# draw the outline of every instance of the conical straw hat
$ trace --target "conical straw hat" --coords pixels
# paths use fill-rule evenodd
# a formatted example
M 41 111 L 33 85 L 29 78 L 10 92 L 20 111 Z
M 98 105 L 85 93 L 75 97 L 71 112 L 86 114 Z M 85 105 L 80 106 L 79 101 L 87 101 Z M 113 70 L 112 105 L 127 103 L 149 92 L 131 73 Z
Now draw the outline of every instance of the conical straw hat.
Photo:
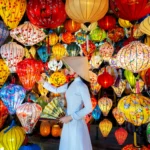
M 70 67 L 81 77 L 87 81 L 90 82 L 89 74 L 88 65 L 88 61 L 87 57 L 83 57 L 79 56 L 80 57 L 63 57 L 62 60 Z

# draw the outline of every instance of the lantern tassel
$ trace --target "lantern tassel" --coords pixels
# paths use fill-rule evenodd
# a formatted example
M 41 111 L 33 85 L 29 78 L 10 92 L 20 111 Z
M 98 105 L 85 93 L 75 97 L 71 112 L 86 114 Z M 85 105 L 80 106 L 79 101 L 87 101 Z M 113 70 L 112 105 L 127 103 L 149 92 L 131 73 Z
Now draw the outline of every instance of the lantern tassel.
M 3 132 L 6 133 L 12 128 L 16 125 L 15 120 L 12 120 L 11 125 Z

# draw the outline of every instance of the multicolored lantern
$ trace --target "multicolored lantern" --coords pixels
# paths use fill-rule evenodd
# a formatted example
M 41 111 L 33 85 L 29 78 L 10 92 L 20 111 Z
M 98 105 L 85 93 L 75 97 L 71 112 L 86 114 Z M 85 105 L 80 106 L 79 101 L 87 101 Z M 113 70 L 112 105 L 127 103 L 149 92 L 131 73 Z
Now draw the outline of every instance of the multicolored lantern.
M 130 87 L 132 92 L 135 93 L 139 94 L 138 93 L 140 92 L 141 93 L 144 87 L 144 82 L 140 79 L 136 81 L 136 86 L 134 88 Z
M 100 86 L 97 82 L 95 83 L 91 83 L 90 86 L 91 93 L 94 95 L 97 95 L 101 88 L 101 84 Z
M 31 58 L 32 59 L 28 58 L 30 59 L 25 59 L 17 64 L 17 69 L 16 71 L 19 77 L 19 79 L 26 90 L 28 90 L 32 89 L 33 85 L 34 87 L 35 82 L 39 80 L 41 75 L 41 73 L 43 70 L 43 66 L 42 62 Z
M 109 1 L 107 0 L 92 1 L 85 3 L 85 1 L 83 0 L 71 1 L 73 0 L 66 0 L 66 4 L 65 6 L 66 12 L 69 17 L 70 18 L 75 21 L 81 23 L 90 22 L 94 22 L 100 19 L 105 15 L 108 10 Z
M 29 0 L 27 7 L 27 15 L 31 23 L 41 28 L 55 28 L 61 25 L 66 19 L 65 5 L 64 4 L 61 0 Z
M 43 40 L 46 36 L 46 35 L 41 29 L 27 21 L 25 23 L 10 31 L 10 36 L 19 42 L 26 46 L 32 46 L 38 43 Z
M 115 137 L 119 145 L 122 145 L 125 141 L 128 135 L 128 133 L 124 128 L 120 127 L 120 128 L 116 130 L 114 134 L 115 134 Z
M 73 42 L 75 42 L 75 37 L 71 32 L 67 31 L 65 32 L 63 32 L 61 36 L 62 37 L 62 41 L 67 44 L 69 44 Z
M 146 130 L 147 141 L 150 143 L 150 123 L 148 123 Z
M 103 97 L 98 100 L 98 104 L 100 108 L 100 109 L 104 116 L 107 116 L 112 106 L 112 104 L 113 104 L 111 99 L 105 96 Z
M 118 110 L 124 114 L 125 120 L 135 125 L 136 126 L 141 126 L 141 125 L 149 122 L 150 120 L 149 114 L 150 112 L 150 99 L 141 95 L 142 94 L 131 94 L 128 96 L 126 96 L 119 100 L 118 105 Z
M 18 118 L 26 133 L 28 134 L 32 133 L 33 130 L 38 120 L 39 119 L 42 112 L 42 107 L 39 105 L 35 103 L 31 103 L 27 102 L 23 104 L 17 108 L 16 113 L 16 114 Z
M 0 16 L 1 16 L 3 20 L 6 25 L 7 26 L 11 29 L 12 29 L 18 26 L 18 25 L 24 14 L 26 10 L 27 1 L 25 0 L 17 0 L 19 1 L 13 0 L 0 0 Z
M 126 146 L 121 149 L 123 150 L 139 150 L 139 148 L 139 147 L 137 147 L 132 144 L 130 144 L 126 145 Z M 140 146 L 140 150 L 148 150 L 150 149 L 145 146 L 142 146 L 141 148 Z
M 110 132 L 112 128 L 112 122 L 107 119 L 102 120 L 99 124 L 99 128 L 101 132 L 103 137 L 107 137 Z
M 61 60 L 57 61 L 56 59 L 53 59 L 48 62 L 48 67 L 50 70 L 57 71 L 61 69 L 63 65 L 63 62 Z
M 51 33 L 50 32 L 46 39 L 46 43 L 50 45 L 50 46 L 54 46 L 58 41 L 59 39 L 58 35 L 54 32 Z
M 9 42 L 9 43 L 2 45 L 0 49 L 0 53 L 2 57 L 5 61 L 10 70 L 11 73 L 15 73 L 16 71 L 16 67 L 18 62 L 19 64 L 20 60 L 21 62 L 24 56 L 25 52 L 25 51 L 23 47 L 15 42 Z
M 86 41 L 86 36 L 87 38 L 86 32 L 81 30 L 81 31 L 76 32 L 75 36 L 76 38 L 77 43 L 78 41 L 78 44 L 84 44 Z
M 17 107 L 20 106 L 24 99 L 26 95 L 26 91 L 25 90 L 22 86 L 13 84 L 10 84 L 6 86 L 1 89 L 0 96 L 6 107 L 7 107 L 10 114 L 15 114 L 16 112 Z
M 133 36 L 136 40 L 137 39 L 144 35 L 144 34 L 140 29 L 140 24 L 135 24 L 133 27 Z M 131 29 L 132 31 L 132 28 Z M 131 34 L 131 36 L 132 36 L 132 35 Z
M 124 20 L 126 19 L 119 18 L 118 21 L 119 25 L 123 28 L 129 28 L 133 26 L 130 22 L 129 20 Z
M 91 71 L 89 71 L 90 84 L 98 83 L 97 82 L 97 77 L 96 73 L 95 73 Z
M 98 105 L 96 105 L 96 106 L 92 112 L 92 117 L 96 120 L 100 119 L 101 113 L 100 109 Z

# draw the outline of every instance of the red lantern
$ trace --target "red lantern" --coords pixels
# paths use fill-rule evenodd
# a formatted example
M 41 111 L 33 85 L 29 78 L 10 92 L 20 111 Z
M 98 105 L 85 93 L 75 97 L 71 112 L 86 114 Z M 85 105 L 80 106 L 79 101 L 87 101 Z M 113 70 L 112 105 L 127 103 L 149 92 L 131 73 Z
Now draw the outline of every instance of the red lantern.
M 95 97 L 92 97 L 91 99 L 92 105 L 92 109 L 93 111 L 96 106 L 97 104 L 97 101 Z
M 145 80 L 147 87 L 150 87 L 150 68 L 146 71 L 145 76 Z
M 143 145 L 141 148 L 140 146 L 140 148 L 133 145 L 134 144 L 129 144 L 127 145 L 121 149 L 124 150 L 140 150 L 138 149 L 143 150 L 148 150 L 150 149 Z
M 40 75 L 43 70 L 43 66 L 42 62 L 34 59 L 24 59 L 24 60 L 18 63 L 17 66 L 17 71 L 16 71 L 22 84 L 23 84 L 24 88 L 28 90 L 32 89 L 33 85 L 34 87 L 35 82 L 39 80 L 41 75 Z
M 104 74 L 99 75 L 98 78 L 97 82 L 102 86 L 102 87 L 107 88 L 113 85 L 114 81 L 113 75 L 112 77 L 107 71 L 106 73 L 106 67 L 103 73 Z
M 119 145 L 122 145 L 125 141 L 128 135 L 128 132 L 123 128 L 121 127 L 115 131 L 115 136 L 117 141 Z
M 119 17 L 117 18 L 120 18 L 131 21 L 133 20 L 137 20 L 145 16 L 149 13 L 150 13 L 150 8 L 149 1 L 147 0 L 110 0 L 110 7 L 114 13 Z
M 41 28 L 55 28 L 61 25 L 66 19 L 65 5 L 64 4 L 62 1 L 63 0 L 29 0 L 27 7 L 27 15 L 31 23 Z
M 102 19 L 101 18 L 98 22 L 98 24 L 100 28 L 106 30 L 110 30 L 114 28 L 116 24 L 116 20 L 113 16 L 109 15 L 104 16 Z

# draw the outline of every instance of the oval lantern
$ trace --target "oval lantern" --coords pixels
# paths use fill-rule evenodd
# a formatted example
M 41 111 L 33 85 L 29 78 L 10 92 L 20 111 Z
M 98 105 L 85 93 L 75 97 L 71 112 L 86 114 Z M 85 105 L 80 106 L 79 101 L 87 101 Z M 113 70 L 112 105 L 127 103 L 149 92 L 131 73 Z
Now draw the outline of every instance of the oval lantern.
M 126 145 L 126 146 L 121 149 L 123 150 L 139 150 L 139 147 L 137 147 L 132 144 L 130 144 Z M 147 148 L 147 147 L 143 145 L 144 146 L 140 147 L 140 150 L 149 150 L 149 148 Z
M 59 137 L 61 132 L 61 129 L 59 125 L 54 125 L 53 124 L 51 133 L 53 137 Z
M 102 120 L 99 124 L 99 128 L 101 132 L 103 137 L 107 137 L 110 132 L 112 128 L 112 122 L 107 119 Z
M 14 28 L 14 29 L 10 31 L 10 36 L 19 42 L 26 46 L 32 46 L 38 43 L 43 40 L 46 36 L 46 34 L 39 28 L 32 24 L 28 21 L 27 20 L 24 24 L 20 25 L 16 28 Z
M 1 4 L 0 7 L 0 16 L 1 16 L 3 20 L 6 25 L 7 26 L 11 29 L 15 28 L 16 27 L 17 27 L 23 16 L 26 10 L 27 1 L 25 0 L 13 1 L 15 0 L 1 0 L 0 3 Z
M 86 40 L 87 35 L 85 31 L 82 30 L 75 33 L 76 40 L 78 43 L 79 44 L 83 44 L 87 41 Z
M 119 25 L 123 28 L 129 28 L 133 26 L 130 22 L 129 20 L 124 20 L 126 19 L 119 18 L 118 21 Z
M 91 83 L 90 86 L 90 90 L 93 95 L 97 95 L 101 88 L 101 84 L 100 86 L 97 82 L 95 83 Z
M 75 37 L 71 32 L 67 31 L 65 32 L 63 32 L 61 36 L 62 37 L 62 41 L 67 44 L 69 44 L 73 42 L 75 42 Z
M 35 82 L 39 80 L 41 75 L 42 69 L 43 71 L 43 66 L 42 62 L 31 58 L 32 59 L 28 58 L 30 59 L 25 59 L 17 64 L 17 69 L 16 71 L 19 77 L 19 79 L 26 90 L 28 90 L 32 89 L 33 85 L 34 87 Z
M 101 113 L 100 109 L 98 105 L 96 105 L 96 106 L 92 112 L 92 117 L 96 120 L 100 119 Z
M 54 46 L 58 41 L 59 39 L 58 35 L 54 32 L 53 32 L 49 34 L 46 39 L 46 43 L 50 45 L 50 46 Z
M 120 127 L 120 128 L 116 130 L 114 134 L 115 134 L 115 137 L 119 145 L 122 145 L 125 141 L 127 139 L 128 133 L 124 128 Z
M 94 22 L 100 19 L 105 15 L 108 10 L 109 1 L 108 0 L 104 0 L 94 1 L 90 0 L 90 1 L 85 3 L 85 1 L 83 0 L 78 0 L 74 1 L 70 0 L 66 0 L 66 2 L 65 6 L 66 12 L 69 17 L 70 18 L 75 21 L 81 23 L 90 22 Z
M 147 125 L 146 132 L 147 140 L 150 144 L 150 123 L 148 123 Z
M 41 150 L 41 148 L 38 144 L 34 144 L 29 143 L 29 144 L 23 145 L 18 149 L 20 150 Z
M 29 0 L 27 7 L 27 15 L 31 23 L 41 28 L 51 28 L 53 29 L 63 24 L 63 23 L 66 19 L 65 5 L 64 4 L 62 1 L 62 0 Z
M 17 116 L 23 128 L 26 133 L 27 134 L 33 133 L 32 132 L 38 120 L 39 119 L 42 112 L 42 107 L 39 105 L 35 103 L 31 103 L 27 102 L 23 104 L 17 108 L 16 113 Z
M 25 54 L 25 51 L 23 47 L 15 42 L 9 42 L 9 43 L 2 45 L 0 49 L 0 53 L 2 57 L 5 61 L 9 68 L 11 73 L 15 73 L 16 71 L 16 67 L 18 62 L 19 64 L 20 60 L 21 62 Z
M 50 133 L 51 128 L 50 127 L 50 122 L 46 120 L 45 120 L 41 122 L 40 127 L 40 134 L 44 137 L 48 136 Z
M 14 84 L 10 84 L 6 86 L 1 89 L 0 96 L 6 107 L 7 107 L 10 114 L 15 114 L 16 112 L 17 107 L 20 106 L 24 99 L 26 95 L 26 91 L 25 90 L 22 86 Z
M 61 69 L 63 65 L 63 62 L 61 60 L 59 61 L 55 59 L 53 59 L 48 62 L 48 67 L 50 70 L 57 71 Z
M 97 104 L 97 99 L 93 96 L 91 97 L 92 109 L 93 111 L 96 106 Z

